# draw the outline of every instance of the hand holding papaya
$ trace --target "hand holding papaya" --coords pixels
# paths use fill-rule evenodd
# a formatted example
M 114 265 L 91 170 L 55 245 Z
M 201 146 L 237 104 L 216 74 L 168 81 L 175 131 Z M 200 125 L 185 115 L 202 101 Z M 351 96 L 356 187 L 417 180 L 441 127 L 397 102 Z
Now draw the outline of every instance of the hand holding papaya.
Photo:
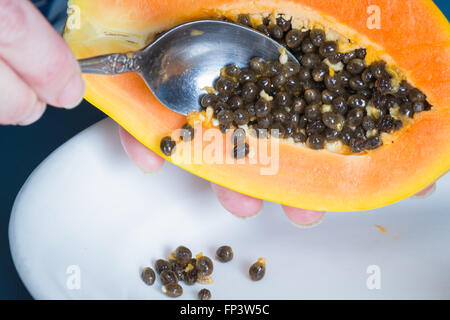
M 216 194 L 219 201 L 226 210 L 239 217 L 250 217 L 259 213 L 263 206 L 263 201 L 228 189 L 218 185 L 211 183 L 211 187 Z M 120 137 L 125 150 L 131 159 L 142 171 L 150 173 L 158 170 L 164 165 L 164 159 L 146 147 L 133 137 L 126 131 L 120 127 Z M 282 205 L 282 208 L 287 217 L 296 225 L 304 227 L 311 227 L 319 224 L 322 220 L 325 212 L 301 209 Z M 416 194 L 417 197 L 424 197 L 432 193 L 436 187 L 434 183 Z
M 0 91 L 0 124 L 28 125 L 39 119 L 45 111 L 47 104 L 58 107 L 69 109 L 78 105 L 81 101 L 85 89 L 78 64 L 69 47 L 33 5 L 28 0 L 0 0 Z M 239 217 L 248 217 L 256 215 L 262 208 L 263 204 L 262 200 L 247 196 L 212 183 L 212 188 L 225 209 Z M 120 128 L 120 135 L 123 146 L 130 158 L 145 172 L 153 172 L 162 167 L 164 160 L 135 139 L 124 129 Z M 318 224 L 322 219 L 324 212 L 305 210 L 286 206 L 282 206 L 284 212 L 293 223 L 303 226 L 310 226 Z M 418 193 L 423 196 L 433 190 L 433 185 Z
M 82 80 L 78 64 L 69 47 L 40 13 L 29 1 L 5 0 L 0 0 L 0 124 L 12 124 L 25 125 L 33 123 L 44 113 L 47 104 L 68 109 L 72 108 L 80 103 L 84 92 L 84 84 Z

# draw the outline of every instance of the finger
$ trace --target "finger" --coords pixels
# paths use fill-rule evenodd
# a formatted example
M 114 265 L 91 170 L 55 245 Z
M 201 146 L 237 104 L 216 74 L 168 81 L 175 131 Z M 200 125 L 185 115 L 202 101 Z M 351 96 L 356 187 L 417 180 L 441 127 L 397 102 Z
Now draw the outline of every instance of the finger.
M 0 124 L 27 124 L 36 120 L 42 113 L 45 105 L 38 98 L 33 90 L 12 70 L 0 58 Z
M 142 144 L 124 129 L 121 126 L 119 129 L 121 141 L 125 151 L 133 162 L 143 171 L 147 173 L 153 172 L 158 170 L 162 167 L 164 163 L 164 159 L 152 151 Z
M 5 0 L 0 0 L 0 55 L 5 61 L 36 93 L 40 100 L 49 104 L 60 107 L 71 108 L 80 103 L 84 92 L 84 84 L 82 80 L 79 67 L 69 47 L 33 5 L 29 1 Z
M 413 197 L 416 198 L 425 198 L 431 195 L 435 192 L 436 188 L 436 184 L 434 183 L 433 183 L 414 195 Z
M 39 101 L 31 108 L 31 111 L 27 117 L 19 122 L 18 123 L 19 125 L 24 126 L 29 125 L 35 122 L 39 119 L 41 118 L 45 111 L 47 106 L 46 103 L 42 102 L 43 101 Z
M 318 225 L 322 220 L 325 212 L 319 211 L 308 210 L 296 208 L 284 205 L 282 205 L 282 209 L 290 220 L 296 225 L 302 227 L 310 227 Z
M 216 184 L 211 183 L 212 189 L 216 194 L 221 205 L 228 211 L 237 216 L 242 217 L 249 217 L 253 216 L 257 214 L 261 211 L 263 204 L 262 200 L 251 197 L 231 190 Z

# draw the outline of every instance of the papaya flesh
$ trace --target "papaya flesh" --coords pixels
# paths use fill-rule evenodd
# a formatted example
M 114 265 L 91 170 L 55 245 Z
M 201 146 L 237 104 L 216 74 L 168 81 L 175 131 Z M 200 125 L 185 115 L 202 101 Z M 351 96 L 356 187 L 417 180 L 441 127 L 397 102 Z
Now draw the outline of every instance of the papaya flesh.
M 450 28 L 448 21 L 430 0 L 409 0 L 407 7 L 404 1 L 380 0 L 257 0 L 249 2 L 245 0 L 160 1 L 144 0 L 70 0 L 70 12 L 64 36 L 78 59 L 103 54 L 138 50 L 150 42 L 159 33 L 182 23 L 195 20 L 225 17 L 235 21 L 238 14 L 245 13 L 257 20 L 271 14 L 275 16 L 280 13 L 292 18 L 292 23 L 301 26 L 319 26 L 328 33 L 337 34 L 367 49 L 367 61 L 382 59 L 395 71 L 424 93 L 433 108 L 414 117 L 412 122 L 396 133 L 383 139 L 384 146 L 361 155 L 346 155 L 323 150 L 314 150 L 284 142 L 279 143 L 278 169 L 275 174 L 260 174 L 267 165 L 258 163 L 220 164 L 206 161 L 190 163 L 181 162 L 175 164 L 199 176 L 236 191 L 267 200 L 305 209 L 332 211 L 357 211 L 375 208 L 393 203 L 416 193 L 447 172 L 450 167 Z M 147 147 L 170 161 L 160 150 L 160 139 L 186 124 L 186 118 L 167 109 L 154 97 L 141 78 L 136 73 L 113 76 L 84 75 L 87 88 L 85 98 L 116 121 Z M 200 133 L 191 143 L 206 138 Z M 229 157 L 224 149 L 224 158 Z

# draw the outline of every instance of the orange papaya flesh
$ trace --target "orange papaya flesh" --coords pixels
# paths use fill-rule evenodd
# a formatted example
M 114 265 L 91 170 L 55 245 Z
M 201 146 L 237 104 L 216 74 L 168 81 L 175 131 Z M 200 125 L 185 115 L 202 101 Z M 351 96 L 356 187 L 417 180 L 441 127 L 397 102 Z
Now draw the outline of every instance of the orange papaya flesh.
M 274 16 L 280 13 L 293 17 L 293 25 L 318 26 L 330 34 L 337 34 L 362 47 L 367 48 L 367 62 L 383 58 L 399 78 L 404 78 L 425 93 L 433 108 L 414 117 L 413 121 L 395 134 L 385 137 L 383 146 L 362 155 L 345 155 L 324 150 L 317 151 L 290 143 L 280 142 L 278 169 L 275 174 L 261 174 L 261 169 L 267 168 L 267 164 L 216 164 L 204 159 L 199 163 L 176 163 L 183 168 L 199 176 L 234 190 L 256 197 L 292 206 L 315 210 L 338 211 L 357 211 L 379 207 L 398 201 L 419 191 L 447 172 L 450 167 L 450 33 L 450 24 L 430 0 L 410 0 L 407 7 L 403 1 L 369 0 L 294 0 L 256 1 L 232 0 L 181 1 L 124 0 L 119 2 L 110 0 L 70 0 L 71 9 L 64 36 L 78 59 L 113 52 L 124 52 L 141 49 L 158 33 L 187 21 L 224 16 L 232 20 L 240 13 L 248 13 L 255 22 L 270 14 Z M 168 160 L 177 161 L 160 154 L 160 139 L 186 123 L 186 118 L 167 109 L 158 102 L 138 75 L 126 74 L 116 76 L 84 75 L 87 87 L 86 99 L 110 116 L 145 145 Z M 180 152 L 191 152 L 186 146 L 212 137 L 204 137 L 208 130 L 202 130 L 202 134 L 196 136 L 192 142 L 176 145 Z M 221 144 L 227 144 L 229 139 L 223 135 Z M 231 155 L 224 150 L 224 158 L 228 159 Z

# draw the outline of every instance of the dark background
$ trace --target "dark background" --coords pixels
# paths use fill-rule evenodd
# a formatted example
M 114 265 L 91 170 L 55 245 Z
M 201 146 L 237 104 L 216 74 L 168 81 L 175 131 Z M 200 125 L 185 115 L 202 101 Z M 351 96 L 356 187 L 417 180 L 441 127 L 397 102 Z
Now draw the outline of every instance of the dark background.
M 32 299 L 23 285 L 14 267 L 10 254 L 8 236 L 8 226 L 11 209 L 16 195 L 27 178 L 37 165 L 47 157 L 54 150 L 79 132 L 105 117 L 103 113 L 84 101 L 80 106 L 73 110 L 68 111 L 53 108 L 49 108 L 42 119 L 29 127 L 8 126 L 0 127 L 0 255 L 1 259 L 0 270 L 0 299 Z M 434 0 L 446 16 L 450 17 L 450 2 L 446 0 Z

